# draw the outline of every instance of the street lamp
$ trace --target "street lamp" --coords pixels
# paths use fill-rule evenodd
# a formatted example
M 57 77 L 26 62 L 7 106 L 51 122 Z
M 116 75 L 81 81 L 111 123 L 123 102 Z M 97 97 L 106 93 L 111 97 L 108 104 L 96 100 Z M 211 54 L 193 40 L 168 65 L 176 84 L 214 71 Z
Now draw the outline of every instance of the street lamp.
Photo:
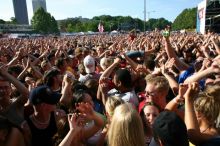
M 148 22 L 150 18 L 150 13 L 157 12 L 155 11 L 149 11 L 145 13 L 149 14 L 148 15 Z
M 148 21 L 150 18 L 150 13 L 157 12 L 155 11 L 146 11 L 146 0 L 144 0 L 144 33 L 146 30 L 146 20 L 147 22 L 146 18 L 146 14 L 148 14 Z
M 150 18 L 150 13 L 153 13 L 157 11 L 149 11 L 145 13 L 149 14 L 148 15 L 148 22 Z M 150 27 L 150 22 L 149 24 L 149 29 Z

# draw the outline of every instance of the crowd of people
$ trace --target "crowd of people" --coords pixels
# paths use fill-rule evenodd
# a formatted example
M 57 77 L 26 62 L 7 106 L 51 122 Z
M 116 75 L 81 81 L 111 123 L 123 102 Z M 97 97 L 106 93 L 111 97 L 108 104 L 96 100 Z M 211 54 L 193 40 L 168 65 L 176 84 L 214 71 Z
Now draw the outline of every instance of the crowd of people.
M 220 45 L 220 35 L 210 32 L 204 35 L 193 33 L 168 33 L 164 35 L 158 31 L 154 31 L 147 33 L 136 33 L 132 31 L 128 34 L 122 34 L 112 35 L 104 34 L 84 36 L 28 38 L 20 39 L 0 38 L 0 146 L 86 146 L 162 146 L 220 146 Z

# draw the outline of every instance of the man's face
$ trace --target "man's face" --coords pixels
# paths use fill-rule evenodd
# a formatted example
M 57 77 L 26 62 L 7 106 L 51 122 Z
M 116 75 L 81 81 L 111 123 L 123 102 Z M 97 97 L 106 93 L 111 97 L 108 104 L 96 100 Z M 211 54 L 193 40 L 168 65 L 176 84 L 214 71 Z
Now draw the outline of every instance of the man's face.
M 61 85 L 62 85 L 62 81 L 63 77 L 61 74 L 59 74 L 54 77 L 55 81 L 54 83 Z
M 4 81 L 0 80 L 0 99 L 5 98 L 9 98 L 11 93 L 11 87 L 9 82 L 8 81 Z
M 99 55 L 103 53 L 103 51 L 104 53 L 103 48 L 99 47 L 97 48 L 97 52 Z
M 157 105 L 161 107 L 162 110 L 164 108 L 166 104 L 166 100 L 164 96 L 163 97 L 163 93 L 158 90 L 154 84 L 147 84 L 146 89 L 145 87 L 145 92 L 146 102 L 150 102 L 152 101 L 157 104 Z
M 113 78 L 113 82 L 114 84 L 116 89 L 118 90 L 119 88 L 119 82 L 115 74 Z

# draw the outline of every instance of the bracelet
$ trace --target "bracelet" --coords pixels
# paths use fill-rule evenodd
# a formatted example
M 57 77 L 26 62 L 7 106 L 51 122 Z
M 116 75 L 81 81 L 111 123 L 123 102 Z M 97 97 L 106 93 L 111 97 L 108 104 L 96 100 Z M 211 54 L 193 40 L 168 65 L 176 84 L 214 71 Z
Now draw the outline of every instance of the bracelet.
M 173 101 L 177 104 L 179 105 L 183 105 L 184 103 L 180 101 L 179 102 L 177 98 L 182 98 L 178 96 L 176 97 L 175 97 Z

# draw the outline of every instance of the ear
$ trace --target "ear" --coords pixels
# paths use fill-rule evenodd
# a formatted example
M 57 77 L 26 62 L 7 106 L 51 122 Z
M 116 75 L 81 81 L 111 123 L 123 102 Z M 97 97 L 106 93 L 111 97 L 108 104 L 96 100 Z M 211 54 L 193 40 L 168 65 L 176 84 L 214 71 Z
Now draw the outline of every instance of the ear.
M 196 115 L 198 119 L 200 119 L 204 117 L 202 113 L 198 112 L 196 112 Z
M 121 81 L 118 81 L 117 84 L 118 87 L 121 87 L 122 85 Z

